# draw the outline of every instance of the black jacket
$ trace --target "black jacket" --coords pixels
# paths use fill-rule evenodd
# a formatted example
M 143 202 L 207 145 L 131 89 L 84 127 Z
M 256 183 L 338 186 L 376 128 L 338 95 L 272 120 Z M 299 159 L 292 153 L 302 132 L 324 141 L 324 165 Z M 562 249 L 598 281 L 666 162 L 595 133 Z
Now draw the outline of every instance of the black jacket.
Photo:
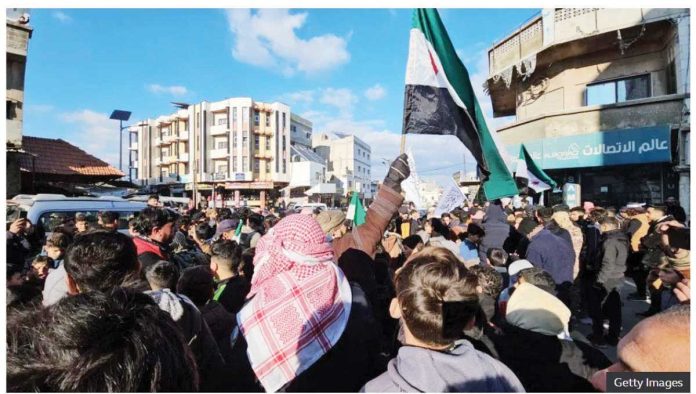
M 550 336 L 513 326 L 505 323 L 501 328 L 500 333 L 490 333 L 489 336 L 493 342 L 500 361 L 507 365 L 520 380 L 527 392 L 592 392 L 596 391 L 589 380 L 592 375 L 599 370 L 608 367 L 611 363 L 602 352 L 582 342 L 562 340 L 555 336 Z
M 484 230 L 485 234 L 479 246 L 479 257 L 482 262 L 486 262 L 487 253 L 490 248 L 501 248 L 510 253 L 514 252 L 517 245 L 522 237 L 516 230 L 516 229 L 507 222 L 507 215 L 500 205 L 493 203 L 487 208 L 485 217 L 481 226 Z
M 358 284 L 351 283 L 352 299 L 351 311 L 347 325 L 339 341 L 325 354 L 306 370 L 278 391 L 285 392 L 357 392 L 363 385 L 384 371 L 376 368 L 379 349 L 379 333 L 375 326 L 373 313 L 365 295 Z M 228 378 L 233 381 L 234 387 L 229 391 L 238 392 L 263 392 L 263 388 L 257 380 L 246 354 L 247 344 L 241 333 L 237 338 L 233 347 L 234 369 L 235 375 Z
M 569 231 L 560 227 L 553 219 L 544 227 L 548 230 L 553 234 L 561 238 L 567 242 L 573 249 L 573 244 L 571 235 Z
M 251 286 L 249 281 L 244 277 L 240 276 L 236 276 L 217 282 L 215 293 L 213 299 L 218 302 L 231 314 L 236 314 L 241 308 L 244 305 L 246 297 L 250 290 Z
M 605 233 L 603 236 L 601 265 L 597 277 L 598 282 L 613 288 L 614 287 L 608 284 L 614 280 L 622 279 L 626 270 L 626 261 L 628 257 L 629 249 L 629 238 L 623 230 L 618 229 Z M 612 290 L 609 287 L 608 291 Z
M 199 308 L 203 318 L 208 326 L 218 346 L 219 351 L 227 363 L 231 363 L 231 354 L 232 348 L 231 335 L 233 331 L 237 326 L 235 315 L 229 312 L 219 303 L 213 300 L 211 300 Z

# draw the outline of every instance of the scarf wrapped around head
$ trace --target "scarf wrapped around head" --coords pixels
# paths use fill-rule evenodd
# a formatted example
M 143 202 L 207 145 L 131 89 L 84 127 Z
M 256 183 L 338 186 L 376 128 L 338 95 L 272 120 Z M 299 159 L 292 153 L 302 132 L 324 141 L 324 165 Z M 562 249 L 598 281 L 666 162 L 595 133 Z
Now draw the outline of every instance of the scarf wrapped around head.
M 247 303 L 237 315 L 239 327 L 248 344 L 247 354 L 251 365 L 257 377 L 268 393 L 278 390 L 308 368 L 335 345 L 345 329 L 350 312 L 352 297 L 349 283 L 340 269 L 332 261 L 334 257 L 331 245 L 325 241 L 325 236 L 318 222 L 309 215 L 291 215 L 282 220 L 258 241 L 254 260 L 255 270 Z

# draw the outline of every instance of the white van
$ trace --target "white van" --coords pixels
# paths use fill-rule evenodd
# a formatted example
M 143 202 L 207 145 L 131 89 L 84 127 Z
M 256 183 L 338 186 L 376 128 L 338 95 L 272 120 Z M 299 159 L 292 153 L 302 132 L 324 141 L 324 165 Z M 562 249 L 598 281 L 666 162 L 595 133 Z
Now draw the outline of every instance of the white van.
M 306 208 L 309 208 L 313 210 L 315 209 L 319 209 L 321 211 L 326 211 L 328 208 L 326 204 L 324 203 L 305 203 L 303 204 L 297 204 L 292 207 L 293 211 L 299 212 Z
M 64 218 L 70 217 L 74 218 L 77 213 L 85 214 L 89 222 L 97 223 L 97 216 L 100 211 L 114 211 L 120 213 L 119 231 L 127 233 L 129 219 L 135 216 L 146 207 L 146 203 L 125 200 L 119 197 L 106 196 L 102 197 L 68 197 L 58 194 L 48 194 L 26 195 L 20 194 L 7 201 L 7 223 L 11 222 L 21 217 L 25 217 L 46 234 L 51 233 L 55 227 L 61 224 Z

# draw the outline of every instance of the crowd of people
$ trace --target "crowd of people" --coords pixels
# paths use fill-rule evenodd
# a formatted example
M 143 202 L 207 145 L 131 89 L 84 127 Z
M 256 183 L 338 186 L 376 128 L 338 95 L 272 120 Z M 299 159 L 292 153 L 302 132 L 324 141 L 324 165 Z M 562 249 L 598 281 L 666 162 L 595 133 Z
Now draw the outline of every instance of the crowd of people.
M 558 392 L 606 390 L 606 372 L 689 371 L 690 243 L 686 217 L 672 199 L 665 205 L 628 204 L 620 209 L 605 207 L 534 206 L 526 200 L 503 199 L 464 206 L 435 217 L 432 210 L 423 215 L 403 198 L 400 183 L 410 175 L 405 154 L 395 159 L 361 226 L 353 226 L 342 210 L 283 212 L 244 208 L 192 209 L 182 214 L 160 206 L 156 194 L 147 201 L 149 206 L 128 222 L 127 233 L 118 229 L 118 213 L 102 212 L 96 225 L 75 216 L 42 239 L 25 218 L 10 223 L 7 235 L 7 383 L 9 391 L 35 391 L 388 392 Z M 623 332 L 620 289 L 630 277 L 637 287 L 631 299 L 650 302 L 642 321 L 628 332 Z M 600 349 L 617 346 L 617 360 L 610 360 Z M 592 325 L 592 333 L 586 338 L 576 330 L 582 324 Z

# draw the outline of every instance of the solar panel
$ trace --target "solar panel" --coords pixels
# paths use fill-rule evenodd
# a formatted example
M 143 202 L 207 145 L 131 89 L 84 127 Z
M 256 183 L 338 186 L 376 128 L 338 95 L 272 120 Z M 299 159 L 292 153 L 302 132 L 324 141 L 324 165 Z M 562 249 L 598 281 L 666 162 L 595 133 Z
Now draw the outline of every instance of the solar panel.
M 128 121 L 131 115 L 131 112 L 127 111 L 119 110 L 114 110 L 111 115 L 109 119 L 116 120 Z

